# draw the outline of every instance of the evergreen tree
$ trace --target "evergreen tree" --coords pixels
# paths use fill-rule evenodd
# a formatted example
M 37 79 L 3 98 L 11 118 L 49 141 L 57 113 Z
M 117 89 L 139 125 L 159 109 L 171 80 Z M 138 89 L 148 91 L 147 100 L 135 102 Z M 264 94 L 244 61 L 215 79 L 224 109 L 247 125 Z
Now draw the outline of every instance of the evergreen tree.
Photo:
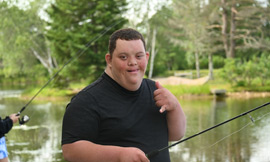
M 75 60 L 60 73 L 61 77 L 66 79 L 88 79 L 93 80 L 99 77 L 105 66 L 105 55 L 108 51 L 108 44 L 109 36 L 116 30 L 122 27 L 126 20 L 122 17 L 122 13 L 125 12 L 126 2 L 125 0 L 82 0 L 78 1 L 70 0 L 60 0 L 62 1 L 57 1 L 46 11 L 50 16 L 49 30 L 47 35 L 52 45 L 51 49 L 58 62 L 62 65 L 67 62 L 70 58 L 75 57 L 81 50 L 85 50 L 83 55 Z M 85 46 L 89 41 L 98 36 L 108 27 L 112 27 L 111 29 L 94 42 L 87 48 Z
M 251 50 L 257 49 L 264 50 L 269 50 L 269 45 L 265 38 L 266 34 L 267 22 L 267 18 L 269 22 L 269 14 L 267 14 L 267 8 L 260 5 L 258 1 L 254 0 L 247 0 L 243 1 L 237 0 L 221 0 L 222 4 L 222 23 L 221 21 L 222 29 L 221 27 L 222 32 L 224 47 L 226 54 L 227 58 L 246 57 L 250 58 L 250 53 L 256 53 L 255 51 L 251 52 Z

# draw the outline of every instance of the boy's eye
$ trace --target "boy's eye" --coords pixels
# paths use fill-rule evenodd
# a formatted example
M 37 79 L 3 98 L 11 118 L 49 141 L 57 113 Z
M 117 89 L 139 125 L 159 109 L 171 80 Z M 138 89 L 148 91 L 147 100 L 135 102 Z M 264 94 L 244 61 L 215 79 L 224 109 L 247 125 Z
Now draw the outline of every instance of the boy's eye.
M 138 60 L 139 59 L 144 57 L 144 55 L 142 54 L 138 55 L 137 56 Z
M 121 60 L 122 58 L 123 60 L 128 58 L 125 56 L 119 56 Z

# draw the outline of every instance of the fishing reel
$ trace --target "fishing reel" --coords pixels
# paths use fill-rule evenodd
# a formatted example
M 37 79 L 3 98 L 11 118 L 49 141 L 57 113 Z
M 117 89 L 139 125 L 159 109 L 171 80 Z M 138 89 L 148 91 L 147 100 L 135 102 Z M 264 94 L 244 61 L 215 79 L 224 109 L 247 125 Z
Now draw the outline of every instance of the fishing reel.
M 22 125 L 28 122 L 30 119 L 27 115 L 25 115 L 20 118 L 19 119 L 19 124 Z M 18 117 L 20 114 L 20 112 L 18 112 L 17 115 Z
M 25 116 L 22 116 L 21 120 L 19 117 L 19 121 L 20 125 L 22 125 L 28 122 L 30 119 L 27 115 L 23 115 Z

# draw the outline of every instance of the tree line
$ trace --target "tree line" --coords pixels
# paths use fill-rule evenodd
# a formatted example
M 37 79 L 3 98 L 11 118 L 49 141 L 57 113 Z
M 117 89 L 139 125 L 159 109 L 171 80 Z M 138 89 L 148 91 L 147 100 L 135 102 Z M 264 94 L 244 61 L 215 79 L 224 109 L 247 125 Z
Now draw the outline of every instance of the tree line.
M 0 71 L 1 83 L 6 79 L 23 78 L 32 81 L 37 81 L 41 78 L 49 78 L 71 58 L 76 56 L 80 50 L 85 50 L 83 55 L 75 60 L 63 69 L 57 78 L 57 84 L 64 86 L 73 81 L 87 80 L 91 81 L 97 78 L 106 66 L 104 57 L 107 52 L 108 40 L 113 31 L 125 27 L 133 27 L 142 32 L 145 37 L 147 48 L 151 55 L 147 72 L 147 77 L 164 76 L 169 71 L 196 69 L 196 77 L 201 77 L 200 69 L 209 69 L 209 76 L 214 79 L 213 72 L 214 68 L 224 68 L 225 79 L 232 80 L 230 73 L 233 73 L 232 62 L 227 60 L 233 60 L 239 64 L 246 66 L 263 58 L 267 58 L 270 54 L 270 4 L 269 0 L 264 1 L 248 0 L 173 0 L 165 2 L 155 3 L 151 0 L 140 1 L 108 0 L 91 1 L 87 0 L 76 1 L 66 0 L 52 2 L 39 0 L 29 1 L 29 6 L 21 8 L 16 5 L 10 0 L 1 0 L 0 5 Z M 107 27 L 113 27 L 109 31 L 88 47 L 88 42 L 102 33 Z M 130 10 L 134 10 L 133 17 L 142 18 L 136 22 L 127 17 Z M 48 19 L 44 19 L 40 13 L 46 4 L 48 6 L 43 13 Z M 148 12 L 152 7 L 157 11 L 152 15 Z M 269 80 L 269 74 L 261 80 Z M 248 84 L 251 79 L 246 79 Z M 263 63 L 259 64 L 264 67 Z

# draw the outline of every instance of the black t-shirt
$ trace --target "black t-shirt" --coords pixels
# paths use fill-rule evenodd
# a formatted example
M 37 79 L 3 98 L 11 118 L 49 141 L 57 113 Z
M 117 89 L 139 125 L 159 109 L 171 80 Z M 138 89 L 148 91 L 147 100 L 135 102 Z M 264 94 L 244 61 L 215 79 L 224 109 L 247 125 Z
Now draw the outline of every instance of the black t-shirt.
M 75 96 L 67 106 L 63 121 L 62 140 L 62 145 L 75 142 L 81 140 L 87 140 L 97 144 L 106 145 L 112 145 L 126 147 L 136 147 L 147 153 L 168 146 L 168 130 L 167 126 L 166 113 L 161 114 L 158 107 L 155 104 L 153 93 L 156 88 L 155 86 L 155 82 L 144 78 L 141 85 L 137 91 L 129 91 L 122 87 L 105 73 L 103 75 L 96 81 L 85 88 Z M 169 152 L 167 150 L 150 159 L 153 162 L 169 162 Z

